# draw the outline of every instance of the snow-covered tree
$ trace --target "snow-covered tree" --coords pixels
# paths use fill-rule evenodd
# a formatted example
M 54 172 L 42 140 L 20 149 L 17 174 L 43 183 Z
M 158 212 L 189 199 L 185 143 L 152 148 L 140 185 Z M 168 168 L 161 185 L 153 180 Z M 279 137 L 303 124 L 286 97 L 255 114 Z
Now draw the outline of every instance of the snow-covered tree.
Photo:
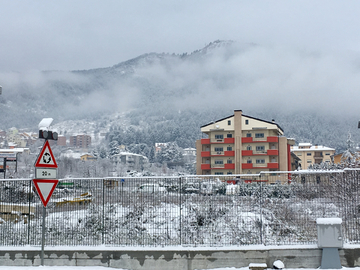
M 117 141 L 112 141 L 111 143 L 110 141 L 109 148 L 110 148 L 109 155 L 111 157 L 115 155 L 120 153 L 119 144 Z
M 180 163 L 183 161 L 183 157 L 182 150 L 176 143 L 177 142 L 171 142 L 162 147 L 159 153 L 156 154 L 156 161 L 159 163 Z

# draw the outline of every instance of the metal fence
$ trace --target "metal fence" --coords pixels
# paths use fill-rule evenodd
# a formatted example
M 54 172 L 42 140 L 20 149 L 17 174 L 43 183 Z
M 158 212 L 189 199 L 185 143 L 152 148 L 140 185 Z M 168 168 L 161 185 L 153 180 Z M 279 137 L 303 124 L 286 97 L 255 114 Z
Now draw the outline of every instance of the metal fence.
M 267 245 L 298 244 L 312 244 L 317 242 L 316 218 L 339 217 L 343 220 L 342 228 L 346 243 L 360 243 L 360 193 L 359 180 L 360 170 L 351 170 L 331 171 L 265 172 L 257 175 L 229 175 L 165 177 L 147 177 L 84 179 L 61 179 L 47 207 L 46 214 L 46 245 L 74 245 L 155 246 L 181 245 L 186 246 L 218 246 L 263 244 Z M 0 179 L 0 245 L 41 245 L 42 205 L 33 187 L 31 179 Z

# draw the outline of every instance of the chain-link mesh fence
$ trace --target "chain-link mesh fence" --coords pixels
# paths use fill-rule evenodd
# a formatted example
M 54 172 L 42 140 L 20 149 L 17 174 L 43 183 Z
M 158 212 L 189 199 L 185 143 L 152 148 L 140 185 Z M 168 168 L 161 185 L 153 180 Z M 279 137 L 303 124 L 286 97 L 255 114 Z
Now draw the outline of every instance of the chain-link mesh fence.
M 258 175 L 247 175 L 160 177 L 76 179 L 62 179 L 57 186 L 46 209 L 46 245 L 81 245 L 90 246 L 103 245 L 126 246 L 164 246 L 177 245 L 190 246 L 245 245 L 260 244 L 271 245 L 294 244 L 314 244 L 317 240 L 316 218 L 338 217 L 343 219 L 342 227 L 345 241 L 351 243 L 360 243 L 360 192 L 359 181 L 360 169 L 337 171 L 265 172 Z M 31 179 L 0 180 L 0 245 L 41 245 L 43 207 L 34 189 Z

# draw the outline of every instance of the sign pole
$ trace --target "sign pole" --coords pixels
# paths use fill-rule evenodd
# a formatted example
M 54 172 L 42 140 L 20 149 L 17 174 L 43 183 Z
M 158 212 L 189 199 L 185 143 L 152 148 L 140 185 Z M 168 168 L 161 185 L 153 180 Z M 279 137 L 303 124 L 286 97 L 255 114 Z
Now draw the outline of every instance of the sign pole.
M 45 223 L 46 219 L 46 208 L 47 207 L 43 206 L 43 214 L 42 231 L 42 237 L 41 254 L 41 264 L 43 267 L 44 263 L 44 254 L 45 238 L 45 231 L 46 221 Z
M 46 226 L 46 207 L 59 181 L 60 180 L 55 179 L 57 176 L 57 165 L 49 143 L 47 139 L 46 139 L 43 147 L 39 155 L 35 164 L 35 172 L 36 178 L 32 181 L 43 205 L 42 235 L 41 252 L 41 265 L 44 266 L 44 250 L 45 246 Z

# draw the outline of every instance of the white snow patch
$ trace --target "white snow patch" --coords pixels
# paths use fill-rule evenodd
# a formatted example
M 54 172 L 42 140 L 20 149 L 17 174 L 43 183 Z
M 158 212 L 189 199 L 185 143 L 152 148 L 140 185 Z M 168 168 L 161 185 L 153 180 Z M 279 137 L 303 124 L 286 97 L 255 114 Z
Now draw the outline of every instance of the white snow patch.
M 342 224 L 342 219 L 340 218 L 317 218 L 316 222 L 318 223 L 316 224 L 331 225 L 338 224 Z

